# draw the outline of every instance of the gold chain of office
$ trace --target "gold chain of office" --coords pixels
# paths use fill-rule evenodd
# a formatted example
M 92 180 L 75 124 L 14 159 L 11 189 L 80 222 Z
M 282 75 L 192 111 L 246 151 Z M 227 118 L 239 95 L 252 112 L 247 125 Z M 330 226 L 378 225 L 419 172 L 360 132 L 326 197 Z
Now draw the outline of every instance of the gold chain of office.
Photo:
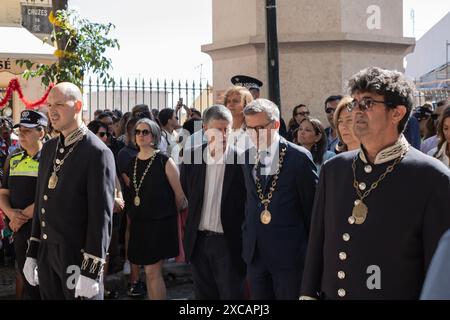
M 371 185 L 370 190 L 365 191 L 363 195 L 359 189 L 359 183 L 356 177 L 356 165 L 357 155 L 354 159 L 352 164 L 353 176 L 353 185 L 359 198 L 354 203 L 354 207 L 352 211 L 352 215 L 349 219 L 350 223 L 363 224 L 367 217 L 368 211 L 368 207 L 363 201 L 373 190 L 377 188 L 380 182 L 384 180 L 387 175 L 392 172 L 397 164 L 402 160 L 406 153 L 404 153 L 396 159 L 392 164 L 387 167 L 385 172 L 374 182 Z
M 158 152 L 156 151 L 149 160 L 149 162 L 142 175 L 139 183 L 139 187 L 137 184 L 137 165 L 138 159 L 137 155 L 135 161 L 134 165 L 133 180 L 133 184 L 135 191 L 134 205 L 137 207 L 140 205 L 141 201 L 139 195 L 139 191 L 142 185 L 144 179 L 154 160 Z
M 57 159 L 58 150 L 60 146 L 60 137 L 58 140 L 56 147 L 55 155 L 53 161 L 53 171 L 49 179 L 48 184 L 48 188 L 51 189 L 55 189 L 59 179 L 58 177 L 58 173 L 60 170 L 65 161 L 68 157 L 73 151 L 81 140 L 83 139 L 84 135 L 84 134 L 83 130 L 79 129 L 80 130 L 76 131 L 71 140 L 72 144 L 71 148 L 69 150 L 61 160 Z
M 264 196 L 262 186 L 260 180 L 258 176 L 259 165 L 259 153 L 256 158 L 255 170 L 256 176 L 255 183 L 256 181 L 257 192 L 260 200 L 264 207 L 264 209 L 260 215 L 260 219 L 262 223 L 268 225 L 271 221 L 271 214 L 268 208 L 269 204 L 270 204 L 273 193 L 276 189 L 277 183 L 279 176 L 283 163 L 287 148 L 284 146 L 281 150 L 279 157 L 278 167 L 273 178 L 267 197 Z

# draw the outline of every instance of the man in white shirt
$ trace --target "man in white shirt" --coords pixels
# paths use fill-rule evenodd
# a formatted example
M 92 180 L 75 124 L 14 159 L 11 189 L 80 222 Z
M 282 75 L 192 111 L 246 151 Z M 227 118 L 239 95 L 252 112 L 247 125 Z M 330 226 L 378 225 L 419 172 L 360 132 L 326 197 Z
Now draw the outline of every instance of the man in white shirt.
M 232 124 L 232 117 L 230 111 L 222 105 L 215 105 L 204 111 L 204 130 L 208 142 L 200 147 L 185 151 L 181 168 L 181 183 L 189 204 L 188 214 L 185 231 L 184 244 L 186 259 L 191 262 L 195 294 L 197 299 L 205 300 L 232 299 L 236 300 L 243 299 L 244 283 L 246 268 L 241 256 L 242 246 L 241 226 L 244 219 L 246 192 L 242 169 L 237 160 L 237 153 L 233 146 L 227 144 L 227 136 Z

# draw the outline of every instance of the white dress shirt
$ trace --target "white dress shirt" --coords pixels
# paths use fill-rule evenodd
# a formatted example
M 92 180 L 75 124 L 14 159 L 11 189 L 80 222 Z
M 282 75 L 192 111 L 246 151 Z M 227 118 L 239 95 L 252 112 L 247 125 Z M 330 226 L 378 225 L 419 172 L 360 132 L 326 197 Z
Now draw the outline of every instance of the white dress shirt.
M 207 146 L 206 157 L 206 164 L 207 162 L 203 202 L 199 227 L 199 231 L 211 231 L 219 233 L 223 233 L 223 229 L 221 221 L 221 203 L 225 170 L 226 162 L 225 160 L 231 148 L 226 148 L 223 157 L 216 159 L 212 157 Z

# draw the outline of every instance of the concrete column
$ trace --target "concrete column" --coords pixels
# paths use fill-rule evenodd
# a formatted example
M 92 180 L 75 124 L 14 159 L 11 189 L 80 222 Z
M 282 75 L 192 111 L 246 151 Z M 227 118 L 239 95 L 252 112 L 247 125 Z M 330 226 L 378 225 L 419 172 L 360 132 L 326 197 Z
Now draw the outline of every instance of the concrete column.
M 403 71 L 403 57 L 414 48 L 414 38 L 403 38 L 403 7 L 402 0 L 278 0 L 277 5 L 278 33 L 280 61 L 280 79 L 282 111 L 284 119 L 288 122 L 292 115 L 292 109 L 296 104 L 303 103 L 310 108 L 314 117 L 325 120 L 323 103 L 327 96 L 334 94 L 343 94 L 349 77 L 361 69 L 370 66 L 376 66 Z M 267 83 L 265 41 L 265 0 L 213 0 L 213 43 L 202 46 L 202 51 L 210 55 L 213 61 L 213 73 L 214 99 L 219 101 L 224 91 L 231 85 L 230 78 L 237 73 L 253 76 Z M 267 96 L 267 86 L 262 86 L 262 97 Z

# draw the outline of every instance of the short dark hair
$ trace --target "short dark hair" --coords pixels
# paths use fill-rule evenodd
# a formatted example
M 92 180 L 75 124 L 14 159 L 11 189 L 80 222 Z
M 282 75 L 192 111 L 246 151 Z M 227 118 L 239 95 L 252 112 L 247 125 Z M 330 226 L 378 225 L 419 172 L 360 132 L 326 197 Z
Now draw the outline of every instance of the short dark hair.
M 338 100 L 340 100 L 344 97 L 341 95 L 333 95 L 331 96 L 330 96 L 325 100 L 324 107 L 327 108 L 327 104 L 330 102 Z
M 104 128 L 107 132 L 108 130 L 108 126 L 103 123 L 99 120 L 93 120 L 87 125 L 88 129 L 94 133 L 95 134 L 97 134 L 100 128 Z
M 447 100 L 440 100 L 442 101 L 438 101 L 436 105 L 437 107 L 441 107 L 446 105 L 447 104 Z
M 197 109 L 195 108 L 190 108 L 191 113 L 194 114 L 195 114 L 201 118 L 202 116 L 201 112 Z
M 383 96 L 386 103 L 390 104 L 392 109 L 400 105 L 405 106 L 407 111 L 405 115 L 398 125 L 398 132 L 402 133 L 404 130 L 411 114 L 414 104 L 414 94 L 415 88 L 414 84 L 405 77 L 403 73 L 393 70 L 388 70 L 375 67 L 370 67 L 360 71 L 351 77 L 348 82 L 348 90 L 350 94 L 354 94 L 356 91 L 365 92 L 372 92 Z
M 139 119 L 137 118 L 131 117 L 131 119 L 130 117 L 126 123 L 126 133 L 132 135 L 134 134 L 135 125 Z
M 174 109 L 170 108 L 166 108 L 159 111 L 159 120 L 162 126 L 163 126 L 167 125 L 168 121 L 172 118 L 175 112 Z
M 140 119 L 143 118 L 147 118 L 151 120 L 154 120 L 153 114 L 151 113 L 149 108 L 148 105 L 144 104 L 138 104 L 133 107 L 131 113 L 132 111 L 132 117 L 135 117 Z
M 102 120 L 103 118 L 110 117 L 114 122 L 114 114 L 112 112 L 108 111 L 104 111 L 97 116 L 97 120 Z

